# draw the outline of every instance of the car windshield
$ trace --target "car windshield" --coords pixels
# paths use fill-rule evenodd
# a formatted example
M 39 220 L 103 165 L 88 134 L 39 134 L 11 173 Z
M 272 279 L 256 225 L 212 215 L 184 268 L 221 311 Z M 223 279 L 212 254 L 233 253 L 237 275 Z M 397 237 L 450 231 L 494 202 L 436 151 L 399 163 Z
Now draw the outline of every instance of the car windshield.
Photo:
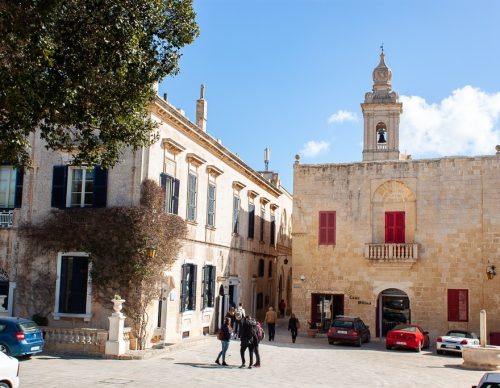
M 35 322 L 24 322 L 20 324 L 19 325 L 22 331 L 26 332 L 31 331 L 35 331 L 39 328 L 38 327 Z
M 482 388 L 500 388 L 500 383 L 484 383 L 479 387 Z
M 416 327 L 414 326 L 402 324 L 395 326 L 393 330 L 397 330 L 411 332 L 416 332 Z
M 338 327 L 342 328 L 351 329 L 353 328 L 353 322 L 351 321 L 335 320 L 332 325 L 332 327 Z

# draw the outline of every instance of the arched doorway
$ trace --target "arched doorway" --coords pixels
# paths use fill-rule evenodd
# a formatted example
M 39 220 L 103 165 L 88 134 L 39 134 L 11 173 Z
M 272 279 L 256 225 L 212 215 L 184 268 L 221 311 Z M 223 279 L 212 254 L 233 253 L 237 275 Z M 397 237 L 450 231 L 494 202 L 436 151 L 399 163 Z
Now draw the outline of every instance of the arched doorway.
M 394 288 L 389 288 L 380 293 L 377 300 L 376 319 L 376 333 L 377 337 L 382 337 L 386 336 L 387 332 L 400 323 L 411 323 L 411 316 L 410 301 L 408 296 L 404 291 Z

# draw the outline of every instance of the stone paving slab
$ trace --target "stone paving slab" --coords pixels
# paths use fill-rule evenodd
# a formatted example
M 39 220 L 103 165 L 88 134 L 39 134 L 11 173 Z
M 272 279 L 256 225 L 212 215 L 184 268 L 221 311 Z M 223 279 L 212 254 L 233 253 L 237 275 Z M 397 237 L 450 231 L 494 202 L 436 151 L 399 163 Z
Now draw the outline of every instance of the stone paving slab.
M 386 350 L 383 342 L 375 340 L 361 348 L 350 346 L 330 346 L 325 338 L 309 338 L 301 335 L 293 345 L 283 322 L 278 328 L 276 342 L 263 341 L 260 346 L 262 368 L 240 369 L 239 341 L 232 341 L 229 348 L 227 360 L 229 367 L 216 366 L 214 361 L 220 349 L 220 344 L 214 336 L 198 342 L 193 341 L 189 347 L 167 352 L 153 354 L 151 358 L 140 360 L 115 360 L 96 358 L 57 357 L 43 354 L 21 362 L 21 387 L 76 387 L 249 387 L 253 386 L 266 387 L 322 387 L 427 387 L 451 388 L 470 387 L 477 383 L 484 372 L 461 369 L 462 358 L 455 356 L 437 356 L 435 352 L 425 351 L 419 354 L 411 351 Z

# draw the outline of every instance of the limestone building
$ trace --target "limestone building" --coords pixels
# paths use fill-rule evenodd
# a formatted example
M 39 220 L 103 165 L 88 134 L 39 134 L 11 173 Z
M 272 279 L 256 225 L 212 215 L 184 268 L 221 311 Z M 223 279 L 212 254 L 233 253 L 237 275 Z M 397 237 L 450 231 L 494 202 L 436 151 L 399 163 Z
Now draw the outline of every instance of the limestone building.
M 488 314 L 488 331 L 500 332 L 500 277 L 495 275 L 500 264 L 500 155 L 469 157 L 448 157 L 415 161 L 399 152 L 399 120 L 403 107 L 391 85 L 392 75 L 381 52 L 380 62 L 373 72 L 373 91 L 366 94 L 361 106 L 364 119 L 364 138 L 362 162 L 334 164 L 304 165 L 297 159 L 294 167 L 293 244 L 293 298 L 294 310 L 302 321 L 311 320 L 326 329 L 334 316 L 342 314 L 359 316 L 370 326 L 372 337 L 382 336 L 399 322 L 412 322 L 429 331 L 433 339 L 452 328 L 461 328 L 479 332 L 479 311 L 484 308 Z
M 268 171 L 258 173 L 206 131 L 207 107 L 203 87 L 196 111 L 196 122 L 190 121 L 181 110 L 158 96 L 150 106 L 150 116 L 159 123 L 160 141 L 136 152 L 127 149 L 121 162 L 109 171 L 70 165 L 70 155 L 46 150 L 40 139 L 33 135 L 32 144 L 34 168 L 23 173 L 9 166 L 0 166 L 0 295 L 6 295 L 3 314 L 29 316 L 42 313 L 15 292 L 22 279 L 18 276 L 25 264 L 23 240 L 18 237 L 18 226 L 26 222 L 36 222 L 45 218 L 52 208 L 132 206 L 139 205 L 141 181 L 152 178 L 164 189 L 165 211 L 181 216 L 187 224 L 188 234 L 175 265 L 165 274 L 164 283 L 159 286 L 159 298 L 150 311 L 149 342 L 175 342 L 213 332 L 219 325 L 230 305 L 242 302 L 247 311 L 253 315 L 262 316 L 269 305 L 277 304 L 280 298 L 290 301 L 291 287 L 291 221 L 292 197 L 280 183 L 278 174 Z M 35 266 L 46 266 L 48 276 L 55 278 L 50 302 L 49 327 L 107 328 L 109 311 L 97 303 L 92 292 L 92 281 L 89 275 L 88 252 L 60 252 L 56 255 L 35 258 Z M 74 184 L 78 180 L 89 183 L 94 189 L 80 194 L 78 203 L 74 203 Z M 84 278 L 70 282 L 60 281 L 69 277 L 66 273 L 72 265 Z M 78 299 L 75 303 L 61 303 L 69 294 Z

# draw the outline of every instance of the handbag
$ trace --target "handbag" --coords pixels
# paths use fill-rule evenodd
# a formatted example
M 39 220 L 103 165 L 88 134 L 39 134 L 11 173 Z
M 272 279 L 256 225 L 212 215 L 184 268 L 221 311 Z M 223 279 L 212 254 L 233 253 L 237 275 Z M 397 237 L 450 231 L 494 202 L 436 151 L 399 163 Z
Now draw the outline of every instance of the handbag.
M 217 336 L 217 339 L 222 341 L 223 339 L 224 341 L 224 331 L 221 329 L 220 329 Z

